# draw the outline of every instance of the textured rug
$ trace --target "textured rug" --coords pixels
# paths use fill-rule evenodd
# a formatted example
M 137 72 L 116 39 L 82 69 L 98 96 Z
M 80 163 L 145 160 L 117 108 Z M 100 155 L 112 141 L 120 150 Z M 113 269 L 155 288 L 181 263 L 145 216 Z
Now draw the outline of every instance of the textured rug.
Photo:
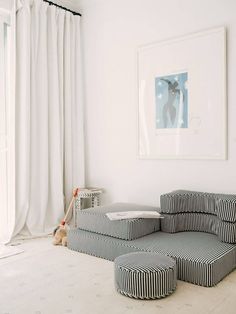
M 0 245 L 0 259 L 9 257 L 13 255 L 19 254 L 25 251 L 23 250 L 22 249 L 11 246 Z

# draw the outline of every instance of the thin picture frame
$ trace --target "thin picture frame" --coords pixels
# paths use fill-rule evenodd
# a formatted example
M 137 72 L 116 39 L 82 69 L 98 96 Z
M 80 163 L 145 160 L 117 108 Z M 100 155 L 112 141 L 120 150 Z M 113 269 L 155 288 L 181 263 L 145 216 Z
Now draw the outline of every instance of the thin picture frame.
M 206 159 L 227 160 L 227 108 L 226 85 L 226 30 L 224 26 L 212 29 L 139 47 L 138 54 L 138 157 L 142 159 Z

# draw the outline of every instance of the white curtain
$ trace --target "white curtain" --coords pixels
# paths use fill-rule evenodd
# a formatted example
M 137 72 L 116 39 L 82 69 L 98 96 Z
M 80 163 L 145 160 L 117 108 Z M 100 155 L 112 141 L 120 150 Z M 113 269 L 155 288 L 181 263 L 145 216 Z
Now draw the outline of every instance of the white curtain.
M 66 11 L 50 5 L 42 0 L 18 0 L 16 18 L 16 214 L 14 235 L 26 230 L 30 235 L 40 235 L 51 232 L 63 216 L 65 206 L 71 198 L 73 188 L 84 186 L 84 168 L 83 113 L 81 83 L 80 46 L 80 17 Z

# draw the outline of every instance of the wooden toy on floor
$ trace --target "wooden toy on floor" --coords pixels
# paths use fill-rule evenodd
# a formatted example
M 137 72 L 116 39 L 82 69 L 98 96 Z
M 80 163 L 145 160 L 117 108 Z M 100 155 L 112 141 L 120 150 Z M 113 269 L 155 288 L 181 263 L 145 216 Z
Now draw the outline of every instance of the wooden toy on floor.
M 73 196 L 66 213 L 64 218 L 61 222 L 59 226 L 54 230 L 53 234 L 54 238 L 53 243 L 55 245 L 60 245 L 67 246 L 67 231 L 68 225 L 67 227 L 66 221 L 70 213 L 73 206 L 75 200 L 79 192 L 79 188 L 76 188 L 73 193 Z

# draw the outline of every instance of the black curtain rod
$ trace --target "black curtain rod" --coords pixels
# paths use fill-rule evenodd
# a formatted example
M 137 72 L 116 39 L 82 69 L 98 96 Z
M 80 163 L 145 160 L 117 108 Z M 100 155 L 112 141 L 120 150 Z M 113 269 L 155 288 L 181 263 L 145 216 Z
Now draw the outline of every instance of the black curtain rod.
M 45 2 L 49 3 L 49 5 L 53 5 L 57 7 L 70 12 L 74 15 L 77 15 L 82 16 L 80 13 L 73 11 L 57 4 L 53 2 L 46 0 L 42 0 Z

